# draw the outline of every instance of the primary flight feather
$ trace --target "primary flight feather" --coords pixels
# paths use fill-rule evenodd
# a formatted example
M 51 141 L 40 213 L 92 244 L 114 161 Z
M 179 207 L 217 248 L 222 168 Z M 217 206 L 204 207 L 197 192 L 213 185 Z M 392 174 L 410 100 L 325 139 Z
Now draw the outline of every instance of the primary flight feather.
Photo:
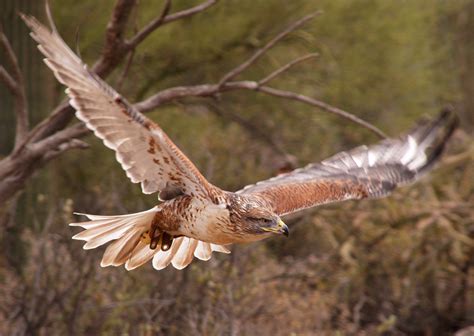
M 163 269 L 170 264 L 179 269 L 186 267 L 195 256 L 202 260 L 209 260 L 213 251 L 231 253 L 225 246 L 229 244 L 256 241 L 278 234 L 288 235 L 288 228 L 279 217 L 307 208 L 328 203 L 352 199 L 375 198 L 387 195 L 398 186 L 415 181 L 436 162 L 457 125 L 457 117 L 447 110 L 434 120 L 423 122 L 407 134 L 397 139 L 388 139 L 371 146 L 363 146 L 336 155 L 328 159 L 246 187 L 236 192 L 225 191 L 209 183 L 192 163 L 168 137 L 158 125 L 143 115 L 85 65 L 55 31 L 50 31 L 33 17 L 22 15 L 45 58 L 45 62 L 53 71 L 58 81 L 67 86 L 66 92 L 78 118 L 108 147 L 115 151 L 117 160 L 133 183 L 140 183 L 144 194 L 158 193 L 161 203 L 144 212 L 117 216 L 86 215 L 90 221 L 69 224 L 86 229 L 72 238 L 86 241 L 83 249 L 91 249 L 109 243 L 101 262 L 101 266 L 124 265 L 127 270 L 136 268 L 151 260 L 155 269 Z

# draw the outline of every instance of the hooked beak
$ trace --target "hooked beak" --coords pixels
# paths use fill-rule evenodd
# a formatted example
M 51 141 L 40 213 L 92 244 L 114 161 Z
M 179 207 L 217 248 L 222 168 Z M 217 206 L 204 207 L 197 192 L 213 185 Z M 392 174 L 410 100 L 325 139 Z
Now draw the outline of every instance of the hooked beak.
M 289 235 L 289 229 L 287 225 L 280 219 L 279 219 L 276 226 L 262 228 L 264 231 L 278 234 L 282 234 L 286 236 L 287 238 Z

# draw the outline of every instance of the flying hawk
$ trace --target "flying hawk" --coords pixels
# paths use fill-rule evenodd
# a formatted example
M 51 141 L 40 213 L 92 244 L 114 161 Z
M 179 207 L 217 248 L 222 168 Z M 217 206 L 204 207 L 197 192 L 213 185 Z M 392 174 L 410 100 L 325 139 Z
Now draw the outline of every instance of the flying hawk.
M 225 191 L 209 183 L 192 163 L 169 138 L 158 125 L 143 115 L 88 68 L 55 31 L 49 30 L 32 17 L 23 15 L 23 19 L 32 31 L 31 35 L 39 44 L 38 48 L 45 56 L 45 62 L 53 71 L 58 81 L 67 86 L 66 92 L 78 118 L 102 140 L 106 146 L 115 151 L 117 160 L 133 183 L 140 183 L 144 194 L 158 193 L 161 202 L 150 210 L 138 213 L 116 216 L 85 215 L 90 221 L 69 224 L 86 229 L 72 238 L 86 241 L 83 249 L 92 249 L 110 242 L 101 261 L 101 266 L 117 266 L 125 264 L 126 270 L 131 270 L 151 260 L 155 269 L 163 269 L 171 263 L 175 268 L 182 269 L 190 263 L 194 256 L 202 260 L 210 259 L 212 251 L 228 253 L 227 245 L 261 240 L 274 235 L 288 235 L 289 231 L 280 216 L 323 204 L 352 199 L 376 198 L 388 195 L 398 186 L 415 181 L 432 167 L 439 157 L 457 124 L 457 117 L 452 112 L 443 112 L 437 119 L 421 123 L 407 134 L 396 139 L 388 139 L 371 146 L 361 146 L 346 152 L 341 152 L 328 159 L 246 187 L 236 192 Z

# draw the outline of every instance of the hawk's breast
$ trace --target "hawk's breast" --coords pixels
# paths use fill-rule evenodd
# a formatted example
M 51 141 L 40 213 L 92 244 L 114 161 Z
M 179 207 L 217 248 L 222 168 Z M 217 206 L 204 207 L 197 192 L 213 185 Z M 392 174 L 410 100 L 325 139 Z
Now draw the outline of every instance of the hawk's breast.
M 198 198 L 192 198 L 187 208 L 181 216 L 182 218 L 182 222 L 180 230 L 184 235 L 203 241 L 216 244 L 225 244 L 232 243 L 232 234 L 230 230 L 230 221 L 229 212 L 226 207 L 226 204 L 215 204 L 209 201 Z

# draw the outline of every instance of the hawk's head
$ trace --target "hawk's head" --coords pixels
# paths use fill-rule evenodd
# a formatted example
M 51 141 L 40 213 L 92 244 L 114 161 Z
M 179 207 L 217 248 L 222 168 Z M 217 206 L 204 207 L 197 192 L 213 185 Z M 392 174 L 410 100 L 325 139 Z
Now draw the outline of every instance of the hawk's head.
M 267 203 L 258 198 L 247 195 L 234 195 L 231 198 L 230 202 L 227 208 L 229 210 L 231 223 L 240 231 L 250 234 L 260 235 L 277 234 L 289 235 L 289 230 L 286 224 L 281 219 L 271 208 Z

